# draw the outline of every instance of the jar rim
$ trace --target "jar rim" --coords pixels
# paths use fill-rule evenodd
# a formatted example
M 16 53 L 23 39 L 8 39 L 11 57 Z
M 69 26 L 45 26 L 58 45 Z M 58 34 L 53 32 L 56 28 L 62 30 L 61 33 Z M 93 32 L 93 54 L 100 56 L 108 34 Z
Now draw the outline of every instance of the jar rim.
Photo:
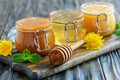
M 75 9 L 65 9 L 61 10 L 57 10 L 50 13 L 50 18 L 52 22 L 56 22 L 65 23 L 65 22 L 66 21 L 66 22 L 71 22 L 75 19 L 78 18 L 82 18 L 83 17 L 83 13 L 79 10 Z M 58 20 L 62 19 L 60 20 L 62 21 L 57 21 L 56 20 L 60 19 Z M 75 14 L 79 16 L 74 16 Z M 65 21 L 63 21 L 62 20 L 66 20 Z M 71 20 L 72 21 L 70 21 L 70 20 Z M 76 19 L 76 21 L 77 21 L 77 20 Z M 75 21 L 74 20 L 74 22 L 75 22 Z
M 46 18 L 36 17 L 29 17 L 31 18 L 26 18 L 18 20 L 16 23 L 16 28 L 17 30 L 26 31 L 33 31 L 46 29 L 50 27 L 51 25 L 50 21 Z
M 110 14 L 114 12 L 114 7 L 111 3 L 107 2 L 87 2 L 89 3 L 85 3 L 81 5 L 81 11 L 85 14 L 97 15 L 105 13 L 106 14 Z M 108 8 L 106 10 L 102 9 L 104 11 L 99 12 L 101 11 L 99 11 L 95 13 L 89 10 L 84 9 L 87 7 L 85 6 L 88 6 L 93 5 L 91 6 L 95 5 L 99 5 L 97 4 L 101 5 L 108 6 Z

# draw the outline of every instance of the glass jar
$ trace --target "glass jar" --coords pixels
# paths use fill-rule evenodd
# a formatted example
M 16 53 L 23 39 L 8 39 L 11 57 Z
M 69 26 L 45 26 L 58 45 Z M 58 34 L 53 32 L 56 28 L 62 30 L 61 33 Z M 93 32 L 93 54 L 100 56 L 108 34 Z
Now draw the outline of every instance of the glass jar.
M 83 15 L 83 13 L 78 10 L 59 10 L 51 12 L 50 16 L 50 20 L 51 20 L 53 28 L 55 35 L 55 43 L 58 45 L 63 44 L 67 42 L 71 42 L 69 43 L 73 42 L 83 39 L 86 33 L 86 31 L 84 27 L 83 26 L 83 18 L 84 20 Z
M 34 18 L 27 18 L 20 20 L 16 22 L 16 28 L 17 30 L 16 34 L 15 43 L 16 48 L 19 52 L 23 52 L 24 49 L 26 49 L 30 50 L 31 53 L 39 53 L 41 55 L 45 55 L 49 53 L 49 52 L 54 46 L 55 41 L 54 36 L 52 29 L 52 27 L 50 21 L 48 19 L 42 18 L 32 17 Z
M 92 32 L 99 33 L 103 36 L 107 36 L 111 34 L 112 34 L 115 29 L 115 21 L 116 23 L 114 13 L 114 8 L 112 4 L 105 2 L 89 2 L 91 3 L 86 3 L 82 5 L 81 6 L 81 10 L 84 14 L 84 19 L 83 23 L 86 29 L 87 34 L 88 32 Z

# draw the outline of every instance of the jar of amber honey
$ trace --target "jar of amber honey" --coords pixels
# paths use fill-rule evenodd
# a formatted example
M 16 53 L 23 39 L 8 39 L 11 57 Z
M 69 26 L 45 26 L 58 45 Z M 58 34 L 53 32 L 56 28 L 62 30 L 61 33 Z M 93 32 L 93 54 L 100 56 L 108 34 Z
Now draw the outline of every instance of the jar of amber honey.
M 83 13 L 78 10 L 71 10 L 67 9 L 69 10 L 59 10 L 51 12 L 50 17 L 50 19 L 52 23 L 53 28 L 55 35 L 56 40 L 55 43 L 59 45 L 59 44 L 63 44 L 67 42 L 71 43 L 72 42 L 79 41 L 77 40 L 83 39 L 86 33 L 86 31 L 84 27 L 83 26 L 83 18 L 84 20 L 83 15 Z
M 55 41 L 54 36 L 52 29 L 52 28 L 51 24 L 49 20 L 44 18 L 38 18 L 34 17 L 32 18 L 27 18 L 20 20 L 16 22 L 16 28 L 17 32 L 16 33 L 15 44 L 16 48 L 19 52 L 23 52 L 24 49 L 26 49 L 30 50 L 31 53 L 39 53 L 41 55 L 45 55 L 49 53 L 49 52 L 54 46 Z
M 91 3 L 86 3 L 82 5 L 81 6 L 81 10 L 84 14 L 84 19 L 83 23 L 85 27 L 87 32 L 92 32 L 99 33 L 103 36 L 107 36 L 113 33 L 115 29 L 115 21 L 116 23 L 114 13 L 114 8 L 112 4 L 111 3 L 103 2 L 89 2 Z

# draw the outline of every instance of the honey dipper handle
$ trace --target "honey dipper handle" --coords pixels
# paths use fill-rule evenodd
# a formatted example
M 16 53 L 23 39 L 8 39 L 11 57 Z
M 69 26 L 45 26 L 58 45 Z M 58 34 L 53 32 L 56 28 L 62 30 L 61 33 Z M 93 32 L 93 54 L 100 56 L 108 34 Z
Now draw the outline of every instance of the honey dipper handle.
M 83 43 L 84 45 L 84 40 L 81 40 L 77 42 L 73 45 L 71 45 L 72 50 L 74 50 L 81 46 Z

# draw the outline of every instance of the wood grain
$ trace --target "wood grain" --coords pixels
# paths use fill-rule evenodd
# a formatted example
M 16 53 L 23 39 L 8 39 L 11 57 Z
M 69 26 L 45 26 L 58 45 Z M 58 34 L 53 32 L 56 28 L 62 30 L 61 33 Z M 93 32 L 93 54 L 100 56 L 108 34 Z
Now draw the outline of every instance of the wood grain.
M 49 13 L 50 12 L 55 10 L 67 8 L 80 9 L 80 5 L 86 2 L 97 1 L 104 1 L 102 0 L 0 0 L 0 38 L 2 39 L 7 38 L 7 34 L 8 34 L 10 29 L 14 26 L 16 21 L 22 18 L 34 16 L 41 17 L 41 16 L 48 17 Z M 41 72 L 37 73 L 39 74 L 43 77 L 39 77 L 45 80 L 119 80 L 120 78 L 120 69 L 119 71 L 120 65 L 120 51 L 119 46 L 117 46 L 119 48 L 115 50 L 115 48 L 111 48 L 111 52 L 104 52 L 108 54 L 106 54 L 86 62 L 87 61 L 85 58 L 85 62 L 77 65 L 76 66 L 72 64 L 70 65 L 74 66 L 74 67 L 67 69 L 64 71 L 59 67 L 63 67 L 61 66 L 56 68 L 60 71 L 58 74 L 54 74 L 53 76 L 53 73 L 57 72 L 56 69 L 52 70 L 50 70 L 51 73 L 49 77 L 44 77 L 49 75 L 45 74 L 42 74 L 45 72 Z M 4 79 L 4 77 L 7 79 L 5 80 L 29 80 L 29 79 L 26 75 L 21 73 L 17 71 L 18 72 L 9 69 L 9 68 L 6 64 L 0 63 L 0 78 Z M 103 0 L 105 1 L 113 3 L 115 7 L 115 12 L 116 20 L 120 20 L 120 4 L 119 6 L 120 1 L 118 0 Z M 73 57 L 73 58 L 77 56 L 78 55 L 83 55 L 81 54 L 74 54 L 77 55 Z M 67 63 L 66 63 L 63 65 L 67 68 Z M 9 75 L 9 76 L 4 76 L 4 75 L 5 73 Z M 48 63 L 44 64 L 44 65 L 48 66 L 49 65 Z M 118 44 L 116 42 L 112 42 L 117 44 L 116 45 Z M 79 50 L 75 51 L 78 52 L 79 52 Z M 7 78 L 10 76 L 11 78 Z M 40 65 L 38 68 L 41 67 Z M 113 47 L 117 47 L 115 46 L 113 46 Z M 109 48 L 110 47 L 106 48 L 109 49 Z M 99 56 L 98 54 L 97 56 Z M 88 52 L 89 54 L 89 51 Z M 94 51 L 93 52 L 94 54 Z

